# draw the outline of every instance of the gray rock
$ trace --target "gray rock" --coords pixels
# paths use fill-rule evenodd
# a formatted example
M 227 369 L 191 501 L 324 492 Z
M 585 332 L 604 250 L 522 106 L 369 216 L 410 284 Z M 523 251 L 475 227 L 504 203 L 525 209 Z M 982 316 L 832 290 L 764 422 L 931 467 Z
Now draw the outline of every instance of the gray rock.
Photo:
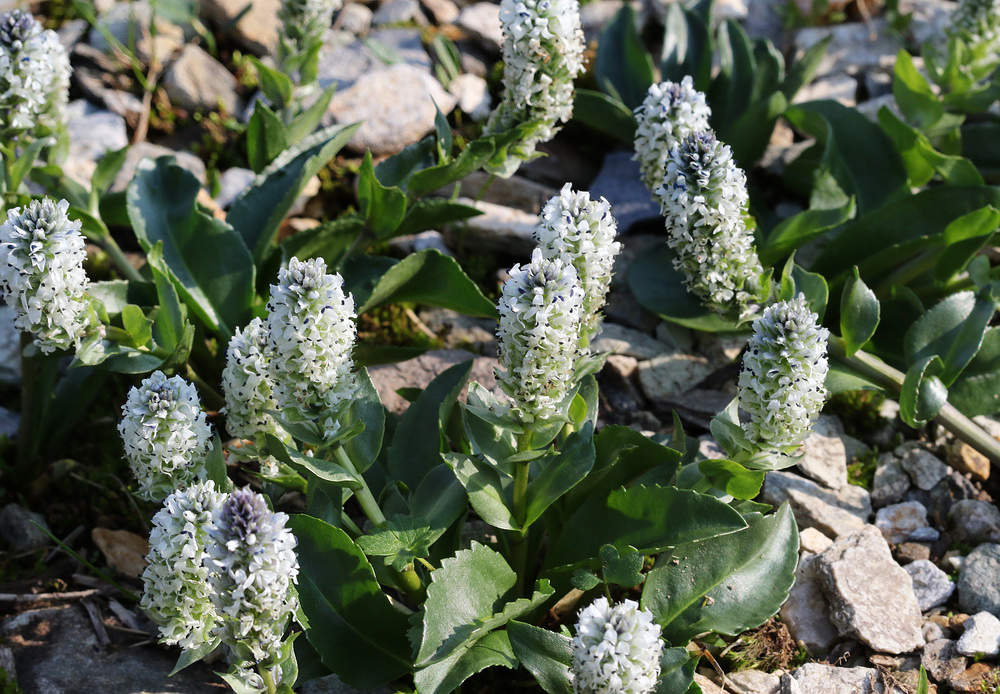
M 446 240 L 453 246 L 465 245 L 476 248 L 478 252 L 520 256 L 527 260 L 535 244 L 533 236 L 534 229 L 538 222 L 538 215 L 517 209 L 483 201 L 478 202 L 468 198 L 458 198 L 457 202 L 475 207 L 483 214 L 446 227 L 444 231 Z
M 724 459 L 728 456 L 725 451 L 714 439 L 710 434 L 699 438 L 699 454 L 707 459 Z
M 275 19 L 282 0 L 255 0 L 251 3 L 246 0 L 202 0 L 201 5 L 202 11 L 219 27 L 231 33 L 238 43 L 258 55 L 273 53 L 277 45 L 280 23 Z
M 826 550 L 834 542 L 830 538 L 814 528 L 806 528 L 799 533 L 800 551 L 805 552 L 810 552 L 816 554 Z
M 906 27 L 908 37 L 914 46 L 919 46 L 928 41 L 942 36 L 951 19 L 953 12 L 957 6 L 955 3 L 944 0 L 900 0 L 898 10 L 902 15 L 909 18 Z
M 791 673 L 783 676 L 793 678 L 798 685 L 798 691 L 802 694 L 836 693 L 841 694 L 881 694 L 883 690 L 880 684 L 878 671 L 872 668 L 858 667 L 848 668 L 831 666 L 818 663 L 807 663 Z
M 434 129 L 435 105 L 445 114 L 455 107 L 455 98 L 446 92 L 437 81 L 423 70 L 408 64 L 400 63 L 368 75 L 345 90 L 336 92 L 327 113 L 339 124 L 362 122 L 347 145 L 355 151 L 371 150 L 374 155 L 392 154 L 417 141 Z
M 789 629 L 789 633 L 796 642 L 802 641 L 811 654 L 819 656 L 826 653 L 840 637 L 839 631 L 829 619 L 829 604 L 813 572 L 814 555 L 804 554 L 796 568 L 795 581 L 789 592 L 788 598 L 780 609 L 780 617 Z
M 339 92 L 353 85 L 362 77 L 384 69 L 394 63 L 404 63 L 431 75 L 432 62 L 423 46 L 419 30 L 406 28 L 384 28 L 373 32 L 364 40 L 350 40 L 345 43 L 336 39 L 336 33 L 330 33 L 319 58 L 317 82 L 323 89 L 335 84 Z
M 924 622 L 922 629 L 922 633 L 925 640 L 928 644 L 934 641 L 944 638 L 944 632 L 941 626 L 936 623 L 931 621 Z
M 48 525 L 43 515 L 36 512 L 29 511 L 14 503 L 9 503 L 0 510 L 0 541 L 12 552 L 17 553 L 29 551 L 48 545 L 50 541 L 47 535 L 33 524 L 37 523 L 48 529 Z
M 802 448 L 803 456 L 797 464 L 797 469 L 805 476 L 831 489 L 840 489 L 848 484 L 847 471 L 847 456 L 845 444 L 840 435 L 840 422 L 830 415 L 820 415 L 813 427 L 813 432 L 805 441 Z
M 928 451 L 917 448 L 905 452 L 901 457 L 900 463 L 902 467 L 909 475 L 914 485 L 920 489 L 927 491 L 933 489 L 935 485 L 948 475 L 949 469 L 942 461 Z
M 448 91 L 456 98 L 458 106 L 462 112 L 467 114 L 475 121 L 480 121 L 489 116 L 492 105 L 492 101 L 486 80 L 479 76 L 468 73 L 464 73 L 451 80 L 448 86 Z
M 914 592 L 921 610 L 925 612 L 939 605 L 944 605 L 955 591 L 955 585 L 950 579 L 947 574 L 927 559 L 914 561 L 906 565 L 904 569 L 911 577 Z
M 929 559 L 931 554 L 930 548 L 927 544 L 914 542 L 904 542 L 896 546 L 894 553 L 898 563 L 902 565 L 915 561 Z
M 857 107 L 857 111 L 873 122 L 878 122 L 878 113 L 883 106 L 888 107 L 892 112 L 898 113 L 894 95 L 890 93 L 880 95 L 862 102 Z M 892 426 L 887 426 L 883 431 L 886 436 L 883 436 L 881 441 L 875 441 L 880 445 L 884 445 L 888 442 L 896 428 Z
M 940 532 L 936 529 L 929 526 L 925 526 L 913 530 L 908 539 L 914 542 L 922 542 L 929 543 L 936 542 L 940 537 Z
M 425 388 L 437 376 L 451 366 L 469 359 L 475 359 L 469 381 L 476 381 L 489 390 L 500 393 L 493 370 L 498 363 L 495 359 L 477 356 L 463 350 L 433 350 L 418 357 L 402 363 L 375 366 L 369 370 L 372 381 L 381 398 L 382 402 L 389 411 L 400 414 L 408 408 L 409 403 L 396 392 L 401 388 Z
M 622 0 L 594 0 L 582 5 L 580 9 L 581 26 L 584 32 L 586 41 L 588 42 L 598 37 L 600 33 L 624 4 Z
M 965 631 L 958 640 L 955 649 L 958 653 L 968 656 L 981 656 L 992 657 L 1000 653 L 1000 620 L 989 612 L 981 612 L 967 618 L 963 625 Z
M 636 224 L 645 220 L 657 220 L 660 216 L 660 208 L 641 180 L 638 162 L 632 160 L 632 151 L 613 151 L 605 155 L 601 168 L 589 189 L 595 199 L 605 197 L 611 204 L 611 211 L 618 223 L 619 234 L 625 234 Z
M 83 100 L 76 100 L 67 107 L 67 132 L 70 143 L 69 151 L 62 168 L 66 174 L 81 184 L 88 187 L 97 163 L 107 151 L 122 149 L 129 144 L 125 119 L 121 115 L 105 110 L 100 109 Z
M 856 105 L 858 85 L 857 81 L 853 76 L 842 74 L 836 74 L 820 78 L 811 83 L 806 85 L 799 90 L 794 98 L 792 103 L 802 103 L 815 100 L 835 100 L 850 108 Z
M 450 0 L 421 0 L 422 5 L 433 17 L 438 24 L 450 24 L 454 22 L 459 15 L 460 11 L 457 5 Z
M 219 193 L 215 196 L 215 200 L 221 208 L 226 209 L 252 184 L 256 176 L 252 170 L 240 167 L 232 167 L 223 172 L 219 181 Z
M 453 256 L 451 249 L 446 244 L 443 236 L 440 232 L 432 230 L 427 230 L 416 234 L 412 234 L 395 237 L 388 242 L 390 246 L 399 250 L 406 254 L 418 252 L 425 250 L 436 250 L 444 255 Z
M 785 19 L 787 12 L 785 3 L 774 0 L 748 0 L 748 13 L 744 23 L 744 27 L 750 36 L 768 38 L 781 50 L 785 45 L 786 34 Z
M 455 23 L 464 30 L 475 36 L 483 42 L 484 46 L 494 49 L 498 49 L 502 46 L 504 38 L 499 15 L 499 5 L 489 2 L 477 2 L 462 9 Z
M 887 541 L 893 544 L 897 544 L 912 538 L 913 533 L 917 530 L 928 526 L 927 511 L 923 504 L 915 501 L 911 501 L 884 507 L 877 512 L 875 524 L 880 530 Z
M 373 11 L 361 3 L 353 2 L 347 2 L 338 13 L 334 26 L 335 29 L 346 32 L 358 37 L 362 37 L 368 33 L 371 27 L 373 20 Z
M 887 542 L 877 527 L 868 525 L 859 532 L 837 539 L 831 547 L 815 558 L 814 572 L 830 603 L 830 618 L 844 636 L 855 637 L 877 651 L 892 654 L 906 653 L 923 646 L 921 611 L 916 599 L 909 574 L 893 560 Z
M 780 674 L 768 673 L 758 670 L 743 670 L 727 674 L 728 688 L 735 694 L 778 694 L 780 686 Z
M 604 322 L 602 332 L 591 342 L 591 351 L 596 352 L 608 352 L 630 356 L 640 360 L 650 360 L 665 353 L 670 349 L 658 340 L 643 332 L 612 323 Z
M 534 223 L 537 223 L 537 215 L 546 202 L 560 193 L 557 189 L 536 182 L 516 174 L 506 179 L 494 177 L 484 171 L 478 171 L 466 176 L 458 182 L 460 196 L 474 200 L 479 200 L 533 214 Z M 433 193 L 442 197 L 451 197 L 454 189 L 454 183 Z
M 98 22 L 103 25 L 115 39 L 126 46 L 130 46 L 133 40 L 138 57 L 144 61 L 150 58 L 151 50 L 155 50 L 157 59 L 163 61 L 169 60 L 172 54 L 181 48 L 184 42 L 184 33 L 181 27 L 168 21 L 161 13 L 157 13 L 153 43 L 149 43 L 149 28 L 153 23 L 154 14 L 149 0 L 137 0 L 133 2 L 122 2 L 114 4 L 98 18 Z M 110 52 L 112 47 L 101 31 L 95 27 L 90 30 L 88 41 L 91 46 L 101 51 Z
M 967 659 L 959 655 L 956 651 L 956 641 L 947 639 L 940 639 L 928 642 L 921 654 L 921 664 L 927 671 L 931 678 L 937 681 L 946 681 L 951 677 L 965 671 L 967 664 Z
M 900 502 L 910 488 L 911 484 L 910 479 L 904 470 L 899 460 L 890 453 L 885 453 L 879 457 L 873 480 L 871 499 L 874 506 L 879 507 Z
M 858 486 L 848 485 L 838 490 L 830 490 L 790 472 L 777 471 L 767 473 L 761 497 L 767 503 L 777 506 L 786 501 L 790 502 L 800 528 L 816 528 L 831 537 L 837 537 L 862 529 L 872 513 L 868 491 Z
M 690 390 L 713 372 L 707 360 L 703 356 L 675 352 L 673 353 L 663 353 L 651 359 L 640 362 L 638 375 L 641 388 L 648 399 L 655 404 L 663 403 L 674 397 Z
M 441 336 L 446 348 L 471 349 L 483 353 L 495 352 L 495 331 L 496 321 L 466 316 L 448 309 L 435 308 L 421 311 L 419 317 L 432 331 Z
M 421 11 L 419 0 L 389 0 L 381 5 L 374 15 L 372 20 L 376 25 L 397 24 L 413 22 L 424 27 L 429 23 Z
M 205 164 L 198 157 L 188 151 L 175 151 L 163 146 L 144 141 L 131 146 L 128 151 L 125 162 L 111 187 L 111 192 L 119 192 L 125 190 L 134 177 L 141 163 L 147 159 L 156 159 L 163 156 L 175 156 L 178 165 L 188 170 L 204 183 L 206 176 Z
M 883 61 L 892 61 L 901 46 L 898 41 L 889 30 L 885 19 L 877 18 L 870 22 L 860 23 L 847 23 L 824 27 L 811 27 L 799 29 L 795 35 L 796 60 L 800 57 L 804 51 L 828 36 L 832 36 L 831 42 L 817 71 L 818 77 L 840 73 L 851 75 L 860 74 L 870 68 L 880 66 Z
M 221 107 L 226 113 L 237 113 L 239 105 L 239 98 L 237 92 L 238 83 L 228 69 L 199 46 L 192 44 L 186 44 L 177 58 L 170 66 L 164 76 L 164 87 L 172 102 L 176 105 L 192 111 L 201 110 L 211 111 Z
M 951 507 L 950 516 L 953 537 L 957 540 L 971 543 L 986 542 L 1000 542 L 1000 510 L 990 502 L 968 499 L 955 502 Z
M 21 416 L 20 413 L 11 410 L 5 407 L 0 406 L 0 435 L 12 440 L 16 438 L 19 428 Z
M 20 333 L 14 324 L 15 311 L 4 303 L 0 303 L 0 383 L 11 385 L 21 384 L 21 352 Z
M 970 614 L 987 611 L 1000 616 L 1000 544 L 984 543 L 975 548 L 965 559 L 962 564 L 958 584 L 959 602 L 962 610 Z
M 41 694 L 79 694 L 85 692 L 141 692 L 145 694 L 219 694 L 220 682 L 207 664 L 196 663 L 167 679 L 177 659 L 176 652 L 158 646 L 130 647 L 127 642 L 115 643 L 109 648 L 101 648 L 87 614 L 81 605 L 73 604 L 21 613 L 0 623 L 0 633 L 12 647 L 16 664 L 18 684 L 23 691 Z M 115 640 L 116 632 L 108 629 L 110 637 Z M 139 640 L 132 636 L 132 644 Z

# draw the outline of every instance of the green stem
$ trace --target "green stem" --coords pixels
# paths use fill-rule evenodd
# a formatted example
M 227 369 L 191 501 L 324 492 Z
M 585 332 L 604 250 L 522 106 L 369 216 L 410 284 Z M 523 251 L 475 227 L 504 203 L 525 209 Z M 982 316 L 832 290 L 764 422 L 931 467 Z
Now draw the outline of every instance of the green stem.
M 27 471 L 33 460 L 35 453 L 33 430 L 33 425 L 40 425 L 41 417 L 38 411 L 38 367 L 37 358 L 24 356 L 24 351 L 32 342 L 32 335 L 22 332 L 20 336 L 22 377 L 21 382 L 21 409 L 17 440 L 18 465 L 21 470 Z
M 515 589 L 517 595 L 523 595 L 526 583 L 526 575 L 529 561 L 527 535 L 529 530 L 526 526 L 527 508 L 527 493 L 530 471 L 530 461 L 516 463 L 513 491 L 513 513 L 520 530 L 511 531 L 512 537 L 510 542 L 512 567 L 516 573 L 517 579 Z M 517 446 L 518 453 L 530 450 L 531 431 L 527 430 L 518 437 Z
M 831 354 L 860 372 L 886 389 L 898 394 L 902 390 L 905 374 L 887 364 L 880 359 L 861 350 L 848 358 L 846 351 L 846 345 L 841 337 L 830 335 L 829 344 Z M 1000 463 L 1000 443 L 947 401 L 934 419 L 958 438 L 984 455 L 994 463 Z
M 272 674 L 267 668 L 262 665 L 258 665 L 258 671 L 264 682 L 266 688 L 267 694 L 276 694 L 277 690 Z
M 337 445 L 334 449 L 334 453 L 341 465 L 349 472 L 358 478 L 362 487 L 353 491 L 365 515 L 375 527 L 383 527 L 386 521 L 385 517 L 364 478 L 356 469 L 343 446 Z
M 188 379 L 197 386 L 205 399 L 205 404 L 214 409 L 221 409 L 225 404 L 224 397 L 210 385 L 202 379 L 188 362 L 185 366 L 185 374 Z
M 127 280 L 137 282 L 144 282 L 146 281 L 135 267 L 133 267 L 118 244 L 109 232 L 104 237 L 101 241 L 105 251 L 115 265 L 118 270 Z

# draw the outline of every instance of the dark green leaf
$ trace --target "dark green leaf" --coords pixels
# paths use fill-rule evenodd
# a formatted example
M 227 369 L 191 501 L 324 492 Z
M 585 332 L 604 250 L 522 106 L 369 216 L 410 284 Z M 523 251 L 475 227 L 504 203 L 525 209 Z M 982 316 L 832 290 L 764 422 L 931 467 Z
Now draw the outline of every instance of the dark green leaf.
M 432 134 L 417 142 L 408 146 L 396 154 L 380 162 L 375 168 L 375 172 L 381 182 L 387 186 L 398 186 L 405 189 L 407 180 L 414 172 L 435 166 L 435 138 Z
M 664 649 L 660 659 L 661 667 L 661 673 L 654 694 L 675 694 L 683 692 L 691 694 L 690 687 L 698 685 L 693 684 L 695 671 L 698 659 L 691 654 L 686 648 L 680 647 Z
M 697 634 L 708 631 L 734 635 L 761 624 L 774 614 L 785 600 L 793 581 L 798 555 L 798 536 L 795 522 L 787 503 L 778 512 L 768 517 L 752 515 L 748 518 L 749 526 L 738 532 L 676 547 L 671 556 L 664 556 L 647 576 L 641 602 L 643 608 L 651 611 L 663 629 L 663 636 L 671 643 L 684 643 Z
M 506 630 L 515 654 L 520 662 L 535 678 L 538 683 L 547 694 L 572 694 L 573 690 L 570 672 L 573 656 L 569 638 L 561 634 L 517 621 L 510 621 Z
M 593 439 L 593 424 L 588 421 L 583 425 L 582 429 L 571 434 L 560 448 L 559 455 L 545 461 L 540 472 L 529 484 L 527 495 L 527 508 L 524 527 L 528 527 L 538 519 L 546 509 L 587 476 L 594 464 L 595 454 Z
M 287 136 L 289 144 L 297 143 L 314 132 L 319 125 L 327 111 L 337 85 L 333 85 L 328 88 L 307 108 L 298 115 L 287 128 Z
M 841 300 L 841 317 L 840 322 L 841 334 L 846 344 L 845 347 L 848 357 L 852 356 L 870 340 L 876 331 L 880 318 L 880 304 L 874 293 L 860 277 L 857 267 L 855 267 L 853 276 L 848 278 L 845 284 Z
M 947 388 L 942 382 L 939 376 L 945 368 L 940 356 L 930 355 L 916 362 L 907 371 L 899 398 L 901 419 L 910 426 L 916 428 L 921 427 L 934 417 L 947 402 L 948 393 Z
M 711 124 L 723 140 L 729 143 L 730 127 L 747 111 L 754 83 L 753 77 L 756 70 L 756 63 L 750 41 L 746 33 L 736 21 L 729 19 L 719 25 L 716 40 L 720 65 L 707 94 L 708 101 L 712 106 Z M 777 94 L 777 99 L 783 107 L 787 101 L 783 95 Z M 743 161 L 742 165 L 747 168 L 751 162 Z M 733 133 L 738 132 L 733 127 Z
M 737 499 L 753 499 L 759 494 L 764 481 L 765 471 L 749 470 L 735 461 L 723 459 L 710 459 L 699 462 L 699 471 L 711 482 L 714 487 Z
M 839 393 L 860 390 L 871 390 L 881 392 L 885 391 L 881 385 L 869 379 L 865 375 L 853 370 L 848 366 L 838 361 L 831 360 L 829 369 L 825 383 L 827 389 L 831 395 Z
M 623 587 L 630 588 L 643 582 L 644 577 L 641 571 L 644 564 L 644 555 L 629 547 L 622 553 L 612 545 L 605 545 L 600 550 L 600 558 L 602 566 L 601 575 L 604 582 L 608 584 L 615 584 Z
M 939 282 L 945 282 L 964 270 L 969 263 L 989 240 L 1000 224 L 1000 211 L 993 207 L 985 207 L 958 218 L 945 228 L 944 239 L 946 246 L 939 255 L 934 270 L 934 279 Z
M 486 634 L 466 650 L 457 651 L 448 658 L 418 670 L 414 679 L 418 690 L 423 694 L 447 694 L 455 690 L 469 677 L 489 667 L 505 667 L 509 669 L 516 669 L 518 664 L 506 631 L 495 631 Z
M 285 126 L 278 115 L 260 99 L 255 104 L 253 113 L 247 127 L 247 153 L 250 166 L 256 174 L 262 172 L 288 145 Z
M 831 208 L 808 209 L 784 220 L 771 231 L 759 251 L 761 262 L 766 265 L 772 265 L 781 257 L 851 219 L 855 213 L 854 201 L 852 197 L 842 205 Z
M 365 154 L 359 174 L 358 183 L 358 198 L 361 214 L 376 237 L 380 239 L 391 237 L 401 223 L 406 212 L 407 202 L 406 195 L 397 187 L 386 187 L 379 182 L 375 175 L 370 151 Z
M 653 61 L 644 47 L 637 31 L 635 12 L 631 7 L 626 5 L 620 9 L 601 34 L 594 68 L 596 81 L 602 90 L 611 95 L 618 97 L 630 110 L 638 107 L 642 102 L 649 87 L 654 81 Z
M 308 474 L 313 475 L 333 485 L 354 488 L 359 488 L 363 485 L 360 479 L 355 475 L 336 463 L 305 455 L 288 446 L 276 437 L 269 433 L 265 435 L 267 452 L 282 462 L 297 470 L 303 470 Z
M 893 91 L 896 103 L 907 120 L 921 130 L 928 128 L 938 122 L 944 114 L 944 107 L 935 95 L 926 78 L 917 70 L 909 53 L 901 49 L 897 55 L 894 72 Z
M 278 70 L 270 67 L 254 57 L 249 56 L 257 71 L 262 91 L 269 102 L 278 108 L 282 108 L 291 102 L 294 85 L 290 77 Z
M 600 132 L 610 136 L 631 147 L 635 137 L 636 122 L 633 113 L 618 99 L 600 92 L 584 89 L 576 90 L 573 114 L 574 119 Z
M 943 362 L 943 367 L 938 376 L 945 386 L 950 386 L 974 357 L 979 349 L 996 308 L 995 302 L 989 297 L 977 297 L 971 290 L 954 294 L 941 301 L 923 315 L 908 331 L 904 343 L 908 363 L 914 363 L 937 354 Z
M 687 8 L 681 3 L 671 3 L 666 6 L 665 28 L 660 62 L 663 79 L 679 82 L 687 75 L 691 75 L 695 88 L 701 91 L 707 91 L 711 76 L 712 61 L 711 38 L 706 22 L 698 13 Z
M 356 423 L 361 423 L 364 427 L 363 431 L 345 442 L 344 447 L 350 459 L 359 473 L 365 472 L 374 462 L 382 449 L 385 424 L 385 411 L 377 392 L 366 369 L 362 368 L 358 373 L 359 386 L 341 422 L 345 427 L 349 428 Z
M 734 158 L 739 165 L 748 169 L 762 156 L 769 142 L 778 119 L 784 112 L 789 104 L 782 92 L 773 92 L 767 97 L 735 113 L 736 120 L 719 135 L 731 146 Z
M 106 194 L 127 159 L 128 146 L 120 149 L 106 152 L 98 162 L 91 180 L 91 190 L 98 199 Z
M 473 206 L 442 199 L 423 199 L 411 204 L 404 219 L 396 230 L 395 235 L 415 234 L 430 229 L 437 229 L 444 225 L 466 220 L 482 214 L 480 210 Z
M 519 530 L 519 525 L 512 514 L 513 502 L 509 491 L 510 480 L 505 484 L 496 465 L 473 456 L 449 453 L 444 455 L 445 460 L 465 489 L 473 509 L 480 518 L 496 528 L 508 530 Z
M 984 415 L 992 414 L 1000 410 L 1000 328 L 993 327 L 987 330 L 979 351 L 950 389 L 949 401 L 967 416 Z
M 910 185 L 917 187 L 925 185 L 937 172 L 947 182 L 954 185 L 982 185 L 984 181 L 982 176 L 971 161 L 960 156 L 941 153 L 933 147 L 928 136 L 901 120 L 889 109 L 883 106 L 878 113 L 879 122 L 885 132 L 890 136 L 899 152 L 907 172 Z
M 781 89 L 789 102 L 793 101 L 795 96 L 800 89 L 811 82 L 822 62 L 833 36 L 829 36 L 809 47 L 787 72 L 782 85 Z
M 303 608 L 309 616 L 310 624 L 306 636 L 319 654 L 324 664 L 352 686 L 364 689 L 376 688 L 411 672 L 410 646 L 406 638 L 407 618 L 391 606 L 375 579 L 374 573 L 365 555 L 342 530 L 309 516 L 296 515 L 289 521 L 298 541 L 297 551 L 300 567 L 298 589 Z

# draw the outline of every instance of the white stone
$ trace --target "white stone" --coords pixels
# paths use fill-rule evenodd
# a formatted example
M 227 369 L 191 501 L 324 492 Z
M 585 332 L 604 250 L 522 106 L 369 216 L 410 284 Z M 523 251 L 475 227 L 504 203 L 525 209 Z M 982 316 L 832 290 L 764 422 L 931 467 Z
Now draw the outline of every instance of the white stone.
M 935 456 L 926 450 L 916 448 L 905 452 L 901 457 L 900 464 L 909 475 L 914 485 L 923 490 L 929 491 L 948 474 L 948 467 Z
M 880 66 L 885 58 L 894 58 L 900 47 L 899 42 L 891 32 L 884 18 L 878 18 L 868 22 L 847 23 L 824 27 L 811 27 L 799 29 L 795 35 L 796 61 L 800 58 L 803 52 L 828 36 L 832 36 L 832 40 L 817 71 L 817 77 L 839 73 L 844 73 L 852 75 L 862 73 L 869 68 Z
M 839 420 L 828 415 L 820 415 L 813 427 L 813 433 L 807 438 L 802 447 L 803 456 L 797 464 L 798 470 L 804 475 L 831 489 L 840 489 L 848 484 L 847 469 L 847 453 L 845 444 L 841 437 L 842 429 Z
M 232 167 L 221 174 L 219 182 L 219 193 L 215 196 L 215 200 L 221 208 L 226 209 L 252 184 L 256 176 L 252 170 L 240 167 Z
M 927 509 L 920 502 L 910 501 L 884 507 L 877 512 L 875 524 L 889 543 L 898 544 L 910 539 L 915 531 L 928 526 L 927 515 Z
M 363 36 L 368 33 L 373 21 L 373 12 L 365 5 L 355 2 L 348 2 L 339 12 L 333 28 L 343 31 L 348 32 L 356 36 Z
M 489 116 L 492 106 L 492 102 L 487 83 L 482 77 L 467 73 L 463 73 L 450 81 L 447 91 L 457 99 L 458 106 L 462 112 L 467 114 L 475 121 L 480 121 Z
M 183 109 L 212 111 L 221 108 L 227 113 L 232 114 L 238 112 L 239 98 L 237 92 L 237 81 L 226 67 L 197 45 L 186 44 L 177 58 L 169 67 L 164 77 L 164 87 L 172 102 Z
M 452 246 L 474 248 L 481 253 L 501 253 L 505 255 L 518 255 L 527 260 L 535 244 L 533 236 L 534 230 L 538 223 L 538 215 L 502 205 L 460 197 L 457 202 L 477 208 L 482 214 L 459 223 L 448 225 L 444 231 L 447 240 Z
M 814 527 L 829 536 L 836 537 L 856 531 L 864 527 L 872 512 L 869 494 L 863 488 L 850 484 L 838 490 L 830 490 L 793 473 L 782 471 L 767 472 L 760 499 L 777 507 L 786 501 L 790 503 L 800 529 Z
M 498 49 L 502 46 L 504 40 L 501 22 L 499 16 L 499 5 L 491 2 L 477 2 L 462 9 L 456 21 L 458 26 L 479 38 L 488 46 Z
M 826 550 L 834 541 L 815 528 L 806 528 L 800 532 L 799 536 L 800 546 L 800 551 L 805 552 L 810 552 L 816 554 L 820 553 Z
M 130 146 L 125 162 L 111 187 L 111 192 L 117 192 L 125 190 L 134 177 L 139 164 L 145 159 L 150 158 L 155 159 L 164 156 L 175 156 L 178 165 L 190 171 L 204 184 L 206 174 L 205 165 L 198 157 L 187 151 L 175 151 L 163 146 L 144 141 Z
M 67 110 L 67 132 L 70 142 L 69 152 L 63 166 L 64 173 L 80 183 L 88 187 L 97 163 L 106 152 L 120 149 L 128 145 L 126 122 L 120 115 L 98 108 L 83 100 L 71 102 Z
M 946 602 L 954 592 L 956 587 L 946 573 L 929 560 L 923 559 L 908 563 L 903 569 L 911 576 L 913 588 L 921 610 L 925 612 Z
M 991 613 L 983 611 L 976 614 L 965 620 L 964 625 L 965 630 L 956 645 L 956 651 L 962 655 L 973 656 L 981 655 L 988 657 L 996 656 L 1000 651 L 1000 620 Z
M 246 0 L 202 0 L 202 9 L 217 25 L 231 31 L 238 42 L 256 54 L 260 55 L 273 53 L 277 45 L 280 24 L 276 18 L 281 5 L 281 0 L 255 0 L 251 3 Z M 240 21 L 233 24 L 238 16 Z
M 649 360 L 672 350 L 655 338 L 643 332 L 613 323 L 605 322 L 602 330 L 592 342 L 591 347 L 592 352 L 607 352 L 635 357 L 640 360 Z
M 818 79 L 800 89 L 791 102 L 795 104 L 818 100 L 835 100 L 850 108 L 857 104 L 857 80 L 852 76 L 841 74 L 837 74 Z
M 654 403 L 666 401 L 673 397 L 689 391 L 712 372 L 708 360 L 698 355 L 677 352 L 663 354 L 639 363 L 639 379 L 640 385 L 647 398 Z

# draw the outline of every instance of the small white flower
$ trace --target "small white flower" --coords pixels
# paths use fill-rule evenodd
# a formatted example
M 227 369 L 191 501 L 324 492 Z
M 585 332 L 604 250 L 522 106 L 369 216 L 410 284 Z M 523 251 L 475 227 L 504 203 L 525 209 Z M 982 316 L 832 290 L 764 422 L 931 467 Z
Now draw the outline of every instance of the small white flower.
M 511 397 L 522 420 L 548 419 L 557 414 L 559 405 L 572 387 L 575 364 L 582 353 L 579 347 L 584 294 L 573 266 L 558 259 L 547 260 L 536 247 L 529 265 L 515 265 L 510 271 L 510 277 L 504 285 L 498 307 L 500 318 L 497 332 L 499 360 L 505 371 L 496 373 L 500 386 Z
M 194 387 L 179 376 L 167 378 L 163 372 L 156 371 L 129 392 L 118 428 L 131 469 L 139 484 L 138 497 L 149 500 L 161 500 L 174 490 L 188 486 L 205 476 L 204 461 L 210 447 L 211 431 Z
M 144 589 L 140 606 L 159 627 L 161 642 L 192 650 L 210 640 L 218 619 L 211 597 L 211 589 L 208 581 L 209 569 L 205 562 L 210 529 L 214 514 L 227 495 L 216 491 L 213 481 L 205 481 L 172 493 L 166 498 L 163 508 L 155 514 L 149 541 L 148 565 L 142 575 Z
M 227 361 L 222 376 L 222 383 L 226 404 L 223 411 L 226 415 L 226 429 L 231 435 L 244 439 L 255 440 L 259 433 L 281 434 L 280 426 L 268 412 L 278 408 L 269 371 L 268 332 L 261 318 L 255 318 L 243 330 L 237 329 L 227 348 Z
M 46 30 L 28 13 L 21 10 L 14 10 L 0 15 L 0 129 L 8 136 L 19 133 L 45 134 L 58 128 L 63 123 L 71 71 L 68 54 L 54 31 Z
M 990 69 L 1000 64 L 1000 0 L 960 0 L 956 9 L 946 30 L 948 36 L 960 38 L 970 50 L 972 67 Z
M 606 597 L 601 597 L 579 613 L 575 636 L 572 641 L 573 659 L 572 671 L 574 690 L 577 694 L 647 694 L 655 689 L 660 672 L 660 659 L 663 647 L 660 627 L 653 622 L 653 614 L 640 608 L 637 602 L 630 600 L 612 607 Z
M 501 102 L 491 116 L 486 127 L 486 132 L 499 133 L 529 121 L 541 121 L 541 127 L 525 140 L 512 147 L 507 162 L 493 172 L 499 175 L 511 176 L 522 160 L 533 158 L 537 143 L 549 141 L 572 116 L 575 78 L 583 72 L 584 39 L 580 21 L 579 3 L 575 0 L 500 0 L 500 17 L 505 39 L 502 50 L 504 69 L 503 81 L 504 90 Z
M 294 585 L 297 581 L 298 564 L 295 552 L 296 540 L 290 529 L 286 528 L 287 514 L 269 511 L 265 498 L 247 488 L 235 490 L 216 511 L 210 533 L 209 555 L 213 572 L 210 576 L 212 596 L 220 621 L 216 632 L 241 660 L 266 661 L 278 655 L 282 639 L 298 606 Z
M 343 279 L 339 274 L 327 275 L 325 262 L 317 257 L 303 262 L 294 257 L 279 272 L 277 284 L 271 286 L 267 320 L 269 369 L 274 389 L 274 397 L 281 409 L 320 422 L 328 437 L 337 430 L 336 415 L 340 407 L 352 399 L 357 387 L 357 381 L 353 372 L 352 350 L 356 340 L 355 310 L 353 296 L 343 293 Z
M 804 296 L 800 294 L 796 299 L 777 303 L 765 309 L 762 316 L 753 322 L 753 332 L 743 359 L 743 368 L 738 381 L 740 407 L 750 415 L 750 421 L 742 425 L 749 440 L 762 448 L 774 447 L 779 449 L 797 446 L 803 442 L 823 406 L 827 392 L 824 383 L 828 371 L 827 352 L 828 330 L 818 325 L 818 316 L 810 310 Z
M 652 192 L 662 183 L 671 149 L 682 139 L 692 133 L 708 130 L 711 111 L 702 92 L 694 89 L 691 76 L 685 76 L 680 83 L 668 81 L 651 85 L 644 101 L 635 111 L 637 125 L 634 146 L 635 152 L 634 159 L 638 161 L 644 182 Z
M 70 221 L 67 215 L 69 204 L 64 200 L 57 203 L 50 199 L 32 200 L 26 207 L 8 210 L 6 222 L 0 227 L 0 283 L 6 303 L 16 311 L 15 325 L 20 330 L 34 335 L 36 345 L 44 352 L 79 347 L 85 335 L 99 329 L 86 292 L 88 281 L 83 265 L 86 256 L 80 221 Z
M 754 310 L 763 272 L 754 245 L 753 234 L 746 224 L 748 201 L 745 173 L 735 165 L 730 148 L 717 140 L 712 131 L 689 134 L 672 149 L 662 185 L 656 190 L 668 235 L 668 245 L 676 252 L 675 267 L 685 274 L 687 287 L 717 312 L 746 315 Z
M 585 347 L 600 328 L 602 320 L 601 312 L 610 286 L 615 258 L 621 249 L 621 244 L 616 241 L 617 225 L 606 199 L 592 200 L 586 191 L 574 191 L 568 182 L 558 195 L 549 200 L 542 210 L 539 223 L 534 232 L 534 236 L 543 257 L 550 260 L 559 259 L 575 268 L 584 293 L 582 320 L 582 343 Z

